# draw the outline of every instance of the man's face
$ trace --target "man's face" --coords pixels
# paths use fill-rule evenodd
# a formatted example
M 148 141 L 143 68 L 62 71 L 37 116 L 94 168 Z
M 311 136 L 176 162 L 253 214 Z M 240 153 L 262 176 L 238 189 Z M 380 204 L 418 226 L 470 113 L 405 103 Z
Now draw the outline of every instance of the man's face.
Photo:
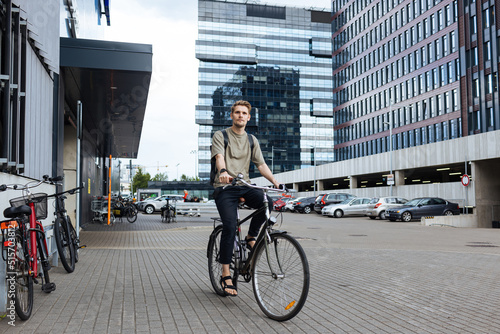
M 231 118 L 233 121 L 233 126 L 235 126 L 241 128 L 245 128 L 245 127 L 247 123 L 250 119 L 250 114 L 247 107 L 242 105 L 238 105 L 231 114 Z

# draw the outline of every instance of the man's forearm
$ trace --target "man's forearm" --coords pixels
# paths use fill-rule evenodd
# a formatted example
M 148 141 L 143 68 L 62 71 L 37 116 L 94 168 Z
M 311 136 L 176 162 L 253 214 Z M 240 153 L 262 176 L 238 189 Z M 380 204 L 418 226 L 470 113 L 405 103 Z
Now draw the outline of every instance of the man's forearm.
M 274 177 L 271 171 L 267 165 L 268 164 L 263 164 L 258 167 L 259 171 L 261 174 L 263 176 L 269 181 L 277 188 L 279 187 L 279 183 Z

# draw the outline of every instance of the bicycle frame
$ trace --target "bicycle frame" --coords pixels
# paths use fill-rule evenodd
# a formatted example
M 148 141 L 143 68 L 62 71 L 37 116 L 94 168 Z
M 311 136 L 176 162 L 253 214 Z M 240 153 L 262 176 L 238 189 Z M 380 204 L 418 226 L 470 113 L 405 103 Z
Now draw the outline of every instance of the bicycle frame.
M 285 231 L 271 231 L 271 227 L 274 225 L 274 221 L 271 225 L 270 221 L 271 215 L 269 211 L 269 203 L 267 193 L 271 188 L 254 186 L 249 184 L 243 180 L 238 180 L 241 182 L 250 187 L 263 190 L 263 205 L 248 216 L 241 220 L 239 216 L 239 210 L 238 208 L 237 225 L 237 233 L 240 250 L 242 246 L 241 241 L 241 230 L 240 226 L 263 211 L 265 211 L 266 219 L 256 239 L 256 243 L 254 244 L 253 249 L 257 249 L 258 245 L 264 241 L 266 256 L 271 272 L 276 275 L 275 271 L 271 266 L 271 262 L 269 256 L 269 249 L 267 241 L 271 241 L 271 234 L 286 233 Z M 250 255 L 243 264 L 244 265 L 234 269 L 242 274 L 249 274 L 251 265 L 255 253 L 251 251 Z M 278 265 L 281 271 L 281 265 L 279 262 Z
M 44 235 L 43 224 L 42 226 L 41 222 L 36 220 L 35 207 L 35 203 L 29 201 L 29 206 L 31 209 L 31 213 L 29 219 L 29 227 L 27 231 L 30 235 L 29 258 L 30 267 L 32 272 L 30 274 L 35 278 L 39 277 L 38 276 L 37 245 L 37 233 L 41 233 L 43 241 L 45 244 L 45 249 L 48 249 Z

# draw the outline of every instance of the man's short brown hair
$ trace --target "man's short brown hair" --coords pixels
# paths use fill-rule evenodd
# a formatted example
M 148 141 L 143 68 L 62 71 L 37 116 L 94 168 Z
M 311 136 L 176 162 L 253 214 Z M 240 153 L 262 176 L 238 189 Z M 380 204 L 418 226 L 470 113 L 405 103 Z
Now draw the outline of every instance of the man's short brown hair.
M 247 107 L 249 114 L 252 108 L 250 103 L 247 101 L 243 100 L 239 100 L 234 103 L 231 108 L 231 113 L 233 113 L 237 105 L 238 106 L 243 106 Z

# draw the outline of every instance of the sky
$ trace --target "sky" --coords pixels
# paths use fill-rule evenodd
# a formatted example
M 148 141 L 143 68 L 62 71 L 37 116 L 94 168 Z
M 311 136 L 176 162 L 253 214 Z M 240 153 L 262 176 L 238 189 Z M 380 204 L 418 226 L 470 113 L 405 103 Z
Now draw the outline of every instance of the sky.
M 197 165 L 197 150 L 198 126 L 195 122 L 195 107 L 197 103 L 198 87 L 198 70 L 199 62 L 195 57 L 195 42 L 197 38 L 197 0 L 121 0 L 110 2 L 111 26 L 105 29 L 105 39 L 113 41 L 151 44 L 153 48 L 153 70 L 138 155 L 131 163 L 143 166 L 144 170 L 153 176 L 158 173 L 167 173 L 168 180 L 179 179 L 183 173 L 191 178 L 196 175 Z M 247 1 L 253 3 L 284 5 L 307 8 L 312 7 L 331 9 L 331 0 L 274 0 L 258 1 Z M 129 160 L 123 161 L 128 164 Z

